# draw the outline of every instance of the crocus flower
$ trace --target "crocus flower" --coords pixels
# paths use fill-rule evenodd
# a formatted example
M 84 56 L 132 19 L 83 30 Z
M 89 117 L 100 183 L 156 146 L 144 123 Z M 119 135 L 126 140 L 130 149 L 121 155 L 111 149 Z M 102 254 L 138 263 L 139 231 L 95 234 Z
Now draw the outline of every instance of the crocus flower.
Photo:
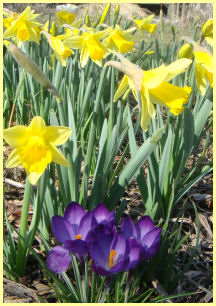
M 28 178 L 31 184 L 36 184 L 39 178 L 42 174 L 49 163 L 53 161 L 58 164 L 65 166 L 69 166 L 69 164 L 63 155 L 57 150 L 56 146 L 61 145 L 67 141 L 71 133 L 71 129 L 67 127 L 53 126 L 46 126 L 44 121 L 40 116 L 35 116 L 28 127 L 20 125 L 3 130 L 3 136 L 5 140 L 10 146 L 14 147 L 14 149 L 11 153 L 7 161 L 6 167 L 10 168 L 15 167 L 22 165 L 25 169 L 27 173 Z
M 151 35 L 155 32 L 156 28 L 156 24 L 153 24 L 149 23 L 154 17 L 154 15 L 151 15 L 146 18 L 141 19 L 143 20 L 134 20 L 135 23 L 140 32 L 144 31 L 142 30 L 148 31 Z
M 4 39 L 11 38 L 17 38 L 19 42 L 20 41 L 34 41 L 39 44 L 39 41 L 38 28 L 42 26 L 43 25 L 36 20 L 36 18 L 41 14 L 34 14 L 34 10 L 31 10 L 31 6 L 27 6 L 25 10 L 19 15 L 15 16 L 14 20 L 11 21 L 9 26 L 4 33 Z
M 202 27 L 202 34 L 203 36 L 210 45 L 213 46 L 213 19 L 209 19 Z
M 93 261 L 92 268 L 94 272 L 100 275 L 109 275 L 120 272 L 128 270 L 134 268 L 139 261 L 140 255 L 140 247 L 138 243 L 132 238 L 126 240 L 122 234 L 114 233 L 107 227 L 105 225 L 101 224 L 90 232 L 87 239 L 88 240 L 89 248 L 90 255 Z
M 121 59 L 122 63 L 114 61 L 109 61 L 104 65 L 111 65 L 123 72 L 125 74 L 114 96 L 114 102 L 118 100 L 120 96 L 124 95 L 128 88 L 132 91 L 136 100 L 138 100 L 137 92 L 140 92 L 142 105 L 141 114 L 141 126 L 144 131 L 148 129 L 151 119 L 155 117 L 156 113 L 153 103 L 168 107 L 173 114 L 177 115 L 184 110 L 184 104 L 188 103 L 189 97 L 191 92 L 191 88 L 187 86 L 181 88 L 168 82 L 169 81 L 179 74 L 185 71 L 192 61 L 188 59 L 180 59 L 166 66 L 164 64 L 157 68 L 148 71 L 144 71 L 121 55 L 116 53 L 117 56 Z
M 88 233 L 91 229 L 97 225 L 92 212 L 86 212 L 82 206 L 75 202 L 72 202 L 68 204 L 63 217 L 57 215 L 52 218 L 52 224 L 53 232 L 56 238 L 63 246 L 59 246 L 55 247 L 49 252 L 47 261 L 47 265 L 50 270 L 55 273 L 60 273 L 65 271 L 69 265 L 71 260 L 70 253 L 71 251 L 82 263 L 86 257 L 88 253 L 88 246 L 86 240 Z
M 63 42 L 66 47 L 74 49 L 79 49 L 80 51 L 80 59 L 81 67 L 85 66 L 89 58 L 90 57 L 97 65 L 102 66 L 102 59 L 104 58 L 110 53 L 108 49 L 102 44 L 100 40 L 104 38 L 108 33 L 109 29 L 104 30 L 102 31 L 94 32 L 94 30 L 89 28 L 83 30 L 85 31 L 80 35 L 75 35 L 71 37 L 66 39 Z
M 104 45 L 112 52 L 116 52 L 116 51 L 121 53 L 128 52 L 130 51 L 134 44 L 133 40 L 132 42 L 132 37 L 131 32 L 134 31 L 135 28 L 131 28 L 127 30 L 123 31 L 119 25 L 116 25 L 115 28 L 110 30 L 108 37 L 103 40 Z
M 122 222 L 121 231 L 123 236 L 127 239 L 131 237 L 132 237 L 136 238 L 137 242 L 139 242 L 141 246 L 141 258 L 142 260 L 151 258 L 152 257 L 159 251 L 161 243 L 160 237 L 161 235 L 161 228 L 159 228 L 155 227 L 153 222 L 149 216 L 145 216 L 141 218 L 140 218 L 136 224 L 135 226 L 133 222 L 129 217 L 125 217 Z

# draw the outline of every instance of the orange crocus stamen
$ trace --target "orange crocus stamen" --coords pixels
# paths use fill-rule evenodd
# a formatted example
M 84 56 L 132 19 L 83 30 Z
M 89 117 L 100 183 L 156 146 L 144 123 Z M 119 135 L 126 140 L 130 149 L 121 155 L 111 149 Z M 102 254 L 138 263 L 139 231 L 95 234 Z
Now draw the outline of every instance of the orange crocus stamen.
M 109 256 L 109 268 L 111 268 L 115 265 L 116 261 L 117 253 L 115 250 L 111 250 Z
M 76 239 L 81 239 L 82 237 L 82 235 L 80 234 L 78 235 L 76 235 Z

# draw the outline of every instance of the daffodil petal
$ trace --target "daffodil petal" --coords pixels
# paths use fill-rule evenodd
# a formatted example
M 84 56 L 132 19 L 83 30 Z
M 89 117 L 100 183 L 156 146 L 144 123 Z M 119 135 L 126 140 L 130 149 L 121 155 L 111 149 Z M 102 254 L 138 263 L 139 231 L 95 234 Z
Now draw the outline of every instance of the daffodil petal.
M 179 74 L 185 71 L 189 66 L 192 62 L 192 60 L 190 59 L 185 58 L 181 58 L 167 66 L 168 74 L 165 80 L 167 82 L 172 79 Z
M 127 89 L 129 85 L 128 84 L 128 77 L 125 75 L 124 75 L 115 94 L 114 97 L 114 102 L 115 102 L 124 94 Z
M 45 121 L 39 116 L 35 116 L 32 120 L 30 124 L 29 128 L 31 131 L 35 130 L 33 131 L 37 131 L 37 133 L 42 133 L 42 135 L 45 131 L 46 125 L 45 126 Z
M 143 79 L 142 84 L 144 84 L 144 86 L 150 89 L 156 88 L 157 87 L 167 78 L 168 72 L 167 67 L 164 65 L 162 65 L 154 69 L 148 71 L 144 71 L 143 75 Z
M 64 40 L 63 39 L 63 44 L 68 47 L 74 49 L 81 49 L 83 46 L 83 37 L 81 36 L 75 36 L 73 37 L 68 38 Z
M 163 82 L 160 86 L 151 90 L 149 90 L 150 98 L 152 102 L 152 103 L 157 104 L 168 107 L 173 114 L 177 115 L 184 110 L 184 106 L 183 105 L 188 103 L 190 95 L 192 89 L 190 87 L 186 86 L 182 88 L 179 87 L 175 85 L 171 84 L 167 82 Z
M 152 103 L 150 99 L 149 93 L 147 88 L 142 88 L 141 93 L 141 99 L 145 99 L 147 103 L 147 107 L 148 113 L 151 118 L 154 118 L 156 114 L 155 108 Z
M 80 58 L 80 63 L 82 68 L 86 65 L 89 58 L 89 54 L 88 49 L 86 45 L 84 45 L 81 51 Z
M 28 179 L 32 185 L 36 185 L 37 183 L 37 182 L 41 176 L 43 172 L 40 173 L 32 172 L 31 173 L 27 172 L 27 175 Z
M 19 158 L 19 156 L 17 150 L 18 149 L 14 149 L 10 154 L 8 159 L 6 165 L 7 168 L 11 168 L 16 167 L 21 165 L 22 163 Z
M 144 132 L 148 130 L 149 125 L 151 121 L 151 117 L 148 112 L 147 100 L 146 100 L 145 96 L 142 96 L 141 94 L 142 100 L 141 98 L 142 103 L 141 116 L 141 128 L 142 128 Z
M 70 165 L 66 159 L 63 155 L 64 154 L 60 153 L 56 147 L 50 143 L 49 146 L 52 153 L 52 158 L 53 162 L 54 162 L 63 166 L 67 167 L 71 166 Z
M 23 126 L 14 126 L 14 127 L 3 130 L 3 137 L 8 144 L 13 147 L 25 145 L 28 140 L 29 136 L 29 132 L 27 127 Z
M 66 142 L 71 134 L 71 129 L 67 127 L 53 126 L 47 126 L 46 129 L 45 134 L 46 140 L 56 146 L 61 145 Z

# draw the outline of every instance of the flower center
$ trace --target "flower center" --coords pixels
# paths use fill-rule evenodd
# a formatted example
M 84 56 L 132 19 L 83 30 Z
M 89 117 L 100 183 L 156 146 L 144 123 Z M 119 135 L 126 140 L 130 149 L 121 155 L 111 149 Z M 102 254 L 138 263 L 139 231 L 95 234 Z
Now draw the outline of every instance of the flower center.
M 26 171 L 32 173 L 30 172 L 42 173 L 45 169 L 48 163 L 52 162 L 52 154 L 49 148 L 46 144 L 44 138 L 40 136 L 32 135 L 25 146 L 18 149 L 18 153 L 23 166 L 26 170 Z
M 29 30 L 25 22 L 26 21 L 20 20 L 19 21 L 17 25 L 18 30 L 17 33 L 18 38 L 22 41 L 25 41 L 29 39 L 30 35 Z
M 80 235 L 79 233 L 77 236 L 76 234 L 76 239 L 81 239 L 82 237 L 81 233 Z
M 115 265 L 117 257 L 117 252 L 115 250 L 111 250 L 109 256 L 109 268 L 111 268 Z
M 105 53 L 104 52 L 100 45 L 100 44 L 95 38 L 90 35 L 86 38 L 86 42 L 87 46 L 91 59 L 96 60 L 101 60 L 103 57 Z
M 119 50 L 120 53 L 129 52 L 132 47 L 133 47 L 134 43 L 135 42 L 128 41 L 124 39 L 120 33 L 116 32 L 115 33 L 111 35 L 111 38 L 113 42 Z

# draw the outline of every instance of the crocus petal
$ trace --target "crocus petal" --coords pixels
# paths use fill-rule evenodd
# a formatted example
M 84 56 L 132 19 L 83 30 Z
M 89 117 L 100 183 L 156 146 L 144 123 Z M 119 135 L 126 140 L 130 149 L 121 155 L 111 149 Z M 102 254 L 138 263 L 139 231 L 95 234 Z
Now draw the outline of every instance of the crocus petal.
M 81 234 L 82 238 L 80 239 L 85 240 L 86 237 L 90 230 L 98 224 L 93 214 L 93 212 L 87 212 L 82 218 L 80 222 L 79 228 L 78 230 L 79 234 Z
M 6 164 L 6 167 L 9 168 L 20 166 L 22 163 L 20 159 L 19 160 L 19 156 L 17 150 L 18 149 L 14 149 L 10 154 Z
M 105 220 L 108 220 L 110 216 L 111 213 L 110 212 L 106 206 L 104 206 L 106 205 L 102 203 L 98 205 L 93 211 L 94 216 L 96 219 L 98 223 L 100 223 Z
M 125 75 L 124 75 L 115 94 L 114 97 L 114 102 L 115 102 L 124 94 L 127 89 L 129 85 L 128 84 L 128 77 Z
M 140 218 L 136 224 L 137 236 L 138 240 L 140 240 L 149 232 L 153 229 L 154 229 L 154 224 L 152 220 L 149 216 L 142 216 L 144 217 Z
M 147 233 L 143 238 L 141 242 L 142 246 L 142 257 L 146 259 L 153 257 L 158 251 L 161 245 L 161 233 L 162 229 L 160 228 L 154 228 L 154 229 Z
M 48 142 L 50 142 L 54 145 L 57 146 L 61 145 L 67 141 L 72 132 L 70 128 L 66 127 L 51 126 L 47 126 L 46 129 L 45 136 Z
M 174 115 L 178 115 L 180 113 L 184 110 L 184 106 L 183 105 L 188 103 L 190 95 L 192 89 L 190 87 L 186 86 L 182 88 L 179 87 L 175 85 L 165 82 L 164 81 L 161 85 L 154 89 L 150 90 L 149 89 L 150 97 L 151 101 L 155 104 L 159 104 L 159 105 L 168 107 L 170 110 Z
M 109 272 L 110 270 L 110 273 L 116 273 L 128 270 L 128 268 L 130 261 L 129 257 L 125 258 L 124 258 L 117 263 L 111 268 L 110 268 Z
M 77 240 L 66 240 L 64 243 L 65 248 L 69 250 L 71 252 L 76 256 L 79 258 L 80 257 L 86 258 L 84 257 L 86 257 L 88 253 L 88 249 L 87 244 L 86 242 L 80 239 L 75 239 Z
M 14 127 L 6 129 L 3 130 L 3 137 L 8 144 L 13 147 L 20 146 L 24 146 L 28 140 L 30 135 L 29 136 L 29 131 L 27 127 L 23 126 L 14 126 Z
M 110 250 L 115 250 L 117 253 L 117 261 L 118 263 L 118 259 L 122 257 L 123 256 L 124 256 L 126 249 L 126 240 L 122 234 L 115 234 L 112 242 L 110 246 Z
M 131 237 L 127 239 L 126 244 L 126 255 L 127 253 L 130 260 L 130 261 L 128 265 L 127 270 L 133 269 L 139 262 L 141 253 L 141 244 L 133 237 Z
M 94 262 L 101 267 L 105 267 L 103 268 L 108 269 L 109 253 L 109 249 L 106 245 L 106 249 L 103 248 L 102 244 L 96 243 L 92 243 L 91 245 L 90 243 L 89 252 L 91 257 Z
M 91 267 L 93 271 L 97 274 L 102 276 L 106 276 L 110 274 L 110 273 L 109 271 L 105 269 L 100 266 L 99 266 L 96 264 L 92 263 Z
M 52 154 L 52 161 L 63 166 L 68 167 L 70 166 L 69 162 L 66 159 L 62 153 L 60 153 L 58 149 L 51 143 L 49 145 L 50 150 Z
M 65 271 L 68 267 L 70 263 L 71 259 L 71 258 L 68 251 L 64 248 L 60 246 L 56 246 L 49 252 L 47 260 L 47 265 L 48 269 L 52 271 L 54 273 L 61 273 Z
M 130 237 L 136 237 L 137 235 L 136 227 L 135 226 L 133 222 L 130 217 L 125 217 L 122 222 L 121 229 L 121 231 L 123 235 L 125 238 L 126 239 Z
M 68 221 L 71 224 L 75 224 L 79 227 L 80 222 L 83 217 L 86 213 L 86 212 L 82 206 L 76 202 L 73 202 L 69 203 L 64 213 L 64 219 Z
M 53 232 L 56 238 L 60 243 L 65 244 L 63 243 L 67 240 L 72 240 L 76 239 L 76 236 L 77 234 L 73 226 L 67 221 L 62 217 L 57 215 L 52 218 L 52 224 Z

